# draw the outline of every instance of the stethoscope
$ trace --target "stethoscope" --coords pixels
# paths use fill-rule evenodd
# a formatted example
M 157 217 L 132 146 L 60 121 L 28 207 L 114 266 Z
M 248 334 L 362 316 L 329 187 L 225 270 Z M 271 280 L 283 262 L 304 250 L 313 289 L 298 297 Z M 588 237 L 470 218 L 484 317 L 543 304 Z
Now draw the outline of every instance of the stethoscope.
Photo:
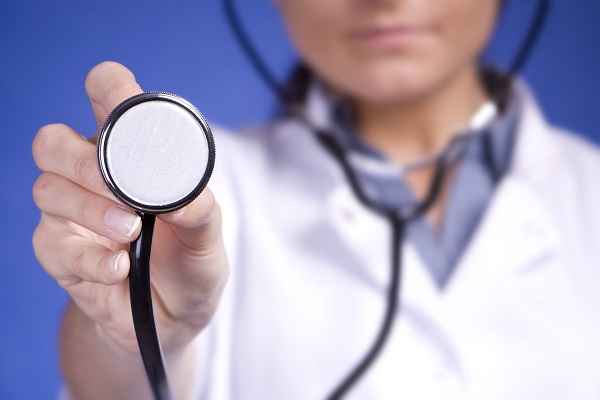
M 167 371 L 154 319 L 150 275 L 150 255 L 156 214 L 170 212 L 184 207 L 196 198 L 206 186 L 213 170 L 215 159 L 215 149 L 211 131 L 204 117 L 192 104 L 177 96 L 161 92 L 152 92 L 138 95 L 124 101 L 110 113 L 98 135 L 98 161 L 101 174 L 107 186 L 118 200 L 135 210 L 142 218 L 142 230 L 140 235 L 130 246 L 130 298 L 135 331 L 143 363 L 153 396 L 157 400 L 172 399 Z M 388 220 L 392 229 L 390 284 L 387 297 L 383 322 L 373 343 L 364 356 L 326 398 L 333 400 L 342 399 L 373 364 L 384 347 L 389 337 L 397 310 L 402 278 L 402 259 L 401 250 L 407 224 L 425 214 L 438 199 L 447 173 L 458 160 L 470 139 L 482 134 L 486 140 L 485 129 L 491 123 L 499 112 L 494 102 L 485 103 L 474 116 L 464 133 L 455 136 L 446 149 L 396 173 L 404 173 L 427 166 L 433 166 L 435 171 L 429 189 L 423 199 L 408 207 L 383 206 L 371 200 L 355 170 L 379 168 L 358 153 L 348 152 L 331 133 L 313 123 L 296 100 L 280 86 L 255 49 L 241 25 L 232 0 L 222 0 L 227 20 L 242 49 L 267 85 L 297 119 L 313 132 L 321 145 L 339 164 L 356 197 L 366 208 Z M 510 69 L 511 77 L 522 68 L 542 29 L 548 12 L 550 0 L 538 0 L 538 6 L 530 29 Z
M 129 284 L 130 298 L 134 327 L 144 367 L 155 399 L 171 399 L 168 376 L 154 318 L 150 275 L 150 258 L 156 215 L 177 210 L 187 205 L 199 195 L 207 184 L 213 170 L 215 159 L 215 147 L 210 127 L 202 114 L 190 102 L 172 94 L 160 92 L 148 92 L 130 98 L 121 103 L 109 114 L 98 135 L 97 152 L 99 169 L 106 185 L 117 199 L 140 214 L 142 222 L 141 234 L 131 243 L 129 251 L 130 265 Z

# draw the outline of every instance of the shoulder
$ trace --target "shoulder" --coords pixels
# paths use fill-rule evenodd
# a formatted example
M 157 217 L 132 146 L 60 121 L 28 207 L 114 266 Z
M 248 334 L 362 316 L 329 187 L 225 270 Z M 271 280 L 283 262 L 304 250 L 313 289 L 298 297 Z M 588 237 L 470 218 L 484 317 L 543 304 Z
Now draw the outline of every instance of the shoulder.
M 313 176 L 317 174 L 322 178 L 329 175 L 334 167 L 334 162 L 320 144 L 313 133 L 302 124 L 292 119 L 284 119 L 256 125 L 250 126 L 234 131 L 218 126 L 212 129 L 214 134 L 216 149 L 216 169 L 224 172 L 239 183 L 247 180 L 250 175 L 254 183 L 266 179 L 274 181 L 293 178 L 303 175 Z
M 558 153 L 557 164 L 545 166 L 552 171 L 548 176 L 546 195 L 546 201 L 554 206 L 554 214 L 561 219 L 564 230 L 571 238 L 576 240 L 579 244 L 572 246 L 579 247 L 585 243 L 593 245 L 584 247 L 588 250 L 582 252 L 592 251 L 597 254 L 598 248 L 596 244 L 589 242 L 600 236 L 600 209 L 597 202 L 600 197 L 600 150 L 598 146 L 581 135 L 562 128 L 549 127 L 549 136 L 553 141 Z
M 521 106 L 521 119 L 519 124 L 514 157 L 516 165 L 522 170 L 549 177 L 551 181 L 565 175 L 578 175 L 583 179 L 588 179 L 597 174 L 600 167 L 600 148 L 582 135 L 552 124 L 545 116 L 533 94 L 523 82 L 518 82 L 516 87 Z
M 221 207 L 232 215 L 238 213 L 240 217 L 251 212 L 255 214 L 274 212 L 273 208 L 275 204 L 291 204 L 291 201 L 306 202 L 316 201 L 326 196 L 330 188 L 342 178 L 336 163 L 320 145 L 312 132 L 299 123 L 292 121 L 276 121 L 271 123 L 251 127 L 235 132 L 218 127 L 212 129 L 215 138 L 216 156 L 215 168 L 209 185 Z
M 217 125 L 212 129 L 215 141 L 218 162 L 234 168 L 237 166 L 254 169 L 269 159 L 276 157 L 279 153 L 288 151 L 296 145 L 306 134 L 300 126 L 292 121 L 275 121 L 271 122 L 249 126 L 234 131 Z
M 560 152 L 561 163 L 557 171 L 557 181 L 563 178 L 557 188 L 562 188 L 564 192 L 563 196 L 569 201 L 564 204 L 570 204 L 570 215 L 580 214 L 585 224 L 591 223 L 590 230 L 596 233 L 596 236 L 600 236 L 600 209 L 597 202 L 600 197 L 600 148 L 583 136 L 561 128 L 551 128 L 554 139 Z
M 253 171 L 256 175 L 256 171 L 260 165 L 264 164 L 266 159 L 270 157 L 272 152 L 269 148 L 275 134 L 273 127 L 268 124 L 259 126 L 255 126 L 250 129 L 244 129 L 232 130 L 218 125 L 212 127 L 215 144 L 216 153 L 215 172 L 215 178 L 219 179 L 226 177 L 231 179 L 248 171 Z
M 515 145 L 512 170 L 513 176 L 521 178 L 523 182 L 527 182 L 534 191 L 538 192 L 540 200 L 546 204 L 551 212 L 560 223 L 562 230 L 572 232 L 571 237 L 600 237 L 600 210 L 596 199 L 600 198 L 600 151 L 597 145 L 588 140 L 581 135 L 551 124 L 544 115 L 532 93 L 521 86 L 519 90 L 523 100 L 522 113 Z
M 573 171 L 588 175 L 593 174 L 600 184 L 600 179 L 598 179 L 598 172 L 600 172 L 600 147 L 580 134 L 575 133 L 568 130 L 556 127 L 551 127 L 550 130 L 567 164 Z
M 563 128 L 552 126 L 548 126 L 548 139 L 552 140 L 552 144 L 557 154 L 556 161 L 556 165 L 551 165 L 545 166 L 553 172 L 549 174 L 550 181 L 555 181 L 555 183 L 562 183 L 558 187 L 568 188 L 577 198 L 582 204 L 589 203 L 587 208 L 597 209 L 597 205 L 593 204 L 593 199 L 600 197 L 600 147 L 582 135 Z

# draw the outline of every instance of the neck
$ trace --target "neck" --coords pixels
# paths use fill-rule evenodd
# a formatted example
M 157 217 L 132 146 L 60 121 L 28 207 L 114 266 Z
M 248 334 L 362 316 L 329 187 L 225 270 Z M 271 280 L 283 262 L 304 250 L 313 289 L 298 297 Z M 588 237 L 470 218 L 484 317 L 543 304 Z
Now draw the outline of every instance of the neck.
M 443 148 L 458 131 L 466 126 L 476 111 L 486 99 L 486 94 L 478 74 L 477 68 L 473 66 L 429 93 L 415 99 L 384 103 L 356 102 L 357 126 L 364 141 L 387 156 L 392 161 L 403 164 L 410 163 L 420 159 Z

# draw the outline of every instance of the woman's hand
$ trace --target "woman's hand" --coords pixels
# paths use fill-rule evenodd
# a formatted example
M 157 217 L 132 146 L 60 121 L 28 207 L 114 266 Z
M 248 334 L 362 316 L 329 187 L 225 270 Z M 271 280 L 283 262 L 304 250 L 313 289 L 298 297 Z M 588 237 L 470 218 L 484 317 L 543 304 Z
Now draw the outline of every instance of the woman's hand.
M 117 202 L 102 180 L 97 166 L 95 141 L 86 139 L 67 126 L 56 124 L 42 127 L 33 141 L 33 153 L 36 164 L 43 171 L 33 187 L 33 197 L 42 214 L 33 238 L 35 254 L 43 267 L 70 295 L 81 312 L 89 319 L 102 343 L 118 353 L 140 358 L 133 327 L 127 279 L 130 267 L 127 248 L 140 232 L 140 218 L 128 208 Z M 159 216 L 156 222 L 151 260 L 151 272 L 155 317 L 165 355 L 176 353 L 185 347 L 207 324 L 215 311 L 228 276 L 228 267 L 222 241 L 220 211 L 210 190 L 206 189 L 197 199 L 180 211 Z M 101 126 L 110 111 L 123 100 L 142 92 L 131 72 L 119 64 L 106 62 L 96 66 L 87 76 L 86 87 L 98 125 Z

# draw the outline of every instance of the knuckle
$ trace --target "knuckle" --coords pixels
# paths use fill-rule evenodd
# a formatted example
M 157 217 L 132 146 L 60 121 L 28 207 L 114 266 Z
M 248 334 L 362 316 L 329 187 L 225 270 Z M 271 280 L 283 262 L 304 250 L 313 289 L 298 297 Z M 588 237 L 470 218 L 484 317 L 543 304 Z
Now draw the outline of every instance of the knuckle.
M 212 195 L 207 195 L 206 197 L 201 199 L 196 203 L 193 203 L 188 206 L 194 209 L 192 212 L 184 214 L 183 218 L 178 220 L 178 224 L 183 227 L 189 229 L 202 228 L 214 220 L 220 214 L 220 208 Z M 186 214 L 191 215 L 186 218 Z
M 201 214 L 202 220 L 205 220 L 211 216 L 219 206 L 216 201 L 214 194 L 211 190 L 205 190 L 201 195 L 198 200 L 199 200 L 199 206 L 202 211 Z
M 57 279 L 59 276 L 55 267 L 54 263 L 50 262 L 52 258 L 51 253 L 56 251 L 52 232 L 48 230 L 42 219 L 34 231 L 32 238 L 32 244 L 34 255 L 41 266 L 52 278 Z
M 95 156 L 90 153 L 86 151 L 76 154 L 74 162 L 75 170 L 74 172 L 77 182 L 90 184 L 96 181 L 99 177 L 99 173 Z
M 81 278 L 85 277 L 85 259 L 86 261 L 85 255 L 85 251 L 82 249 L 75 249 L 70 261 L 70 265 L 71 269 L 75 275 Z
M 78 204 L 77 209 L 78 217 L 80 221 L 93 221 L 97 214 L 97 208 L 91 198 L 83 198 Z
M 218 206 L 213 192 L 211 190 L 207 189 L 208 190 L 205 190 L 202 196 L 203 200 L 204 203 L 208 210 L 211 211 L 217 206 Z
M 50 180 L 51 180 L 50 176 L 46 173 L 42 173 L 35 182 L 33 186 L 32 193 L 33 199 L 37 207 L 41 209 L 44 204 L 49 192 L 49 187 L 51 184 Z
M 46 240 L 45 241 L 46 236 L 43 231 L 44 231 L 42 224 L 44 224 L 40 222 L 34 231 L 32 238 L 32 245 L 36 259 L 41 263 L 43 249 L 45 244 Z
M 213 216 L 215 216 L 215 211 L 219 211 L 219 206 L 216 201 L 213 193 L 209 190 L 205 190 L 199 197 L 196 202 L 193 206 L 197 208 L 197 217 L 195 221 L 189 221 L 197 226 L 201 226 L 210 221 Z
M 202 220 L 202 224 L 206 224 L 210 222 L 220 221 L 221 217 L 221 208 L 216 200 L 212 191 L 207 191 L 205 199 L 203 201 L 203 206 L 205 210 L 204 218 Z
M 32 144 L 32 153 L 34 157 L 34 160 L 39 167 L 42 161 L 45 154 L 52 150 L 55 141 L 57 136 L 57 133 L 68 128 L 63 124 L 49 124 L 41 127 L 36 135 Z
M 220 224 L 222 217 L 222 210 L 218 202 L 214 201 L 213 206 L 212 206 L 210 215 L 214 220 Z
M 172 214 L 167 214 L 167 221 L 170 223 L 185 229 L 197 229 L 205 226 L 214 220 L 220 220 L 220 207 L 211 191 L 206 189 L 201 195 L 181 210 L 176 211 Z

